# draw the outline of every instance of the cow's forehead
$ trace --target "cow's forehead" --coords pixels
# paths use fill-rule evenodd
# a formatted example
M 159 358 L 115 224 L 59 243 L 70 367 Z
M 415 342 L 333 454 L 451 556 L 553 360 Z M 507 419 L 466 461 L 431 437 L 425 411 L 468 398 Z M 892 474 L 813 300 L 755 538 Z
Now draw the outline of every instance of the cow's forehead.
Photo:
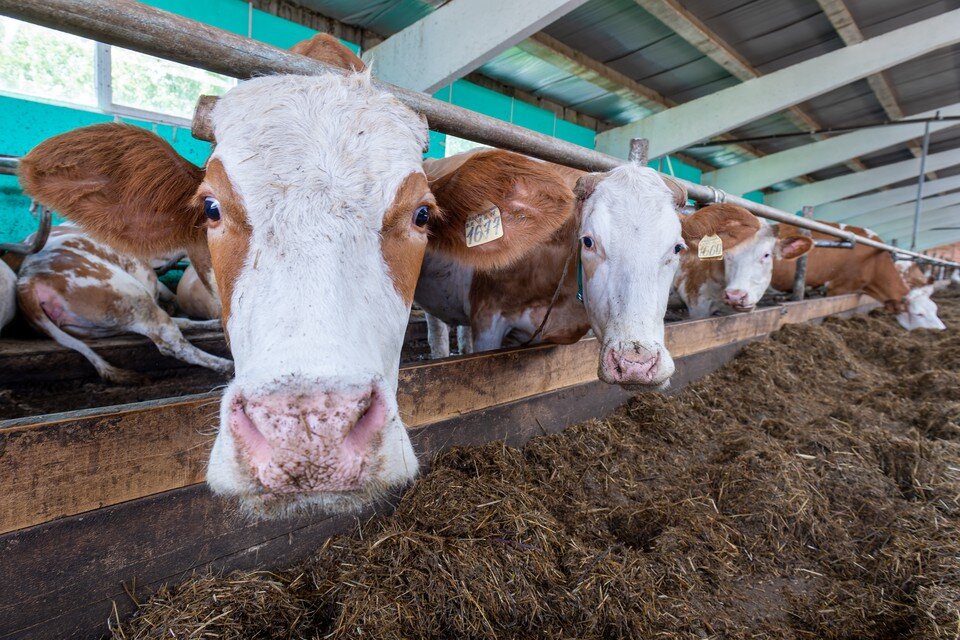
M 377 226 L 402 180 L 412 172 L 421 170 L 421 154 L 428 135 L 424 121 L 390 94 L 374 87 L 368 75 L 359 73 L 345 76 L 273 76 L 246 81 L 221 98 L 212 114 L 217 147 L 213 156 L 219 158 L 238 193 L 243 197 L 250 222 L 256 226 L 261 216 L 276 217 L 278 203 L 283 203 L 284 217 L 326 210 L 354 219 L 360 217 Z
M 644 237 L 650 238 L 670 235 L 668 242 L 674 242 L 680 231 L 680 224 L 673 201 L 673 195 L 655 170 L 631 165 L 623 165 L 614 169 L 599 182 L 587 205 L 587 213 L 604 213 L 601 217 L 618 228 L 636 228 L 644 231 Z

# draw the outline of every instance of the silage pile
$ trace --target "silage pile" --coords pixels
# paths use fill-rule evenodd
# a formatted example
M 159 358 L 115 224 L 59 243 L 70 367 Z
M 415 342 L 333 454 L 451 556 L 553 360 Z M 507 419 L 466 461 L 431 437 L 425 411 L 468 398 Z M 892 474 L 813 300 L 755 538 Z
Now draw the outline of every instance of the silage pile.
M 448 452 L 406 493 L 394 516 L 367 525 L 361 535 L 331 539 L 306 566 L 278 574 L 248 573 L 198 579 L 154 596 L 114 636 L 125 638 L 835 638 L 960 638 L 960 292 L 947 292 L 939 298 L 948 332 L 906 332 L 882 314 L 826 322 L 821 326 L 790 326 L 765 341 L 752 344 L 734 362 L 675 396 L 641 395 L 608 418 L 533 440 L 521 451 L 496 444 Z

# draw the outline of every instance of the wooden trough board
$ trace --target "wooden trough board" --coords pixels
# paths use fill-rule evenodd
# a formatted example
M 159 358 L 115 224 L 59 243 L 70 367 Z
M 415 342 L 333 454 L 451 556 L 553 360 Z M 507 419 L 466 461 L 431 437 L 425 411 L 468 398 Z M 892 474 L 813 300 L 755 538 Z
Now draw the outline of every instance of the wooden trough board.
M 314 516 L 255 524 L 242 517 L 231 502 L 212 498 L 201 483 L 217 414 L 218 394 L 206 394 L 0 422 L 0 624 L 0 638 L 99 637 L 115 604 L 122 615 L 133 607 L 127 591 L 146 594 L 163 584 L 180 581 L 193 571 L 282 566 L 307 556 L 329 536 L 352 529 L 360 518 L 375 514 L 373 509 L 359 516 Z M 428 464 L 433 455 L 449 446 L 503 440 L 518 446 L 537 434 L 561 430 L 572 423 L 607 413 L 630 396 L 625 391 L 596 381 L 598 341 L 590 339 L 566 346 L 542 346 L 483 353 L 401 367 L 398 400 L 420 459 Z M 747 314 L 668 324 L 667 344 L 678 364 L 675 389 L 712 371 L 734 356 L 744 343 L 767 335 L 784 325 L 869 310 L 878 304 L 866 296 L 848 295 L 770 307 Z

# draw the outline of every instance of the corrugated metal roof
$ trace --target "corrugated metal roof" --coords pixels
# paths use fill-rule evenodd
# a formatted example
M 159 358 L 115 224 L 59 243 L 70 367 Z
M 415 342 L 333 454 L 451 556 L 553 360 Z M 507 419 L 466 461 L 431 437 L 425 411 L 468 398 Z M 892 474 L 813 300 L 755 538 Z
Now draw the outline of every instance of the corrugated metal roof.
M 741 82 L 631 0 L 591 0 L 544 29 L 547 34 L 680 104 Z M 815 0 L 684 0 L 683 6 L 762 73 L 769 73 L 843 47 L 843 42 Z M 482 66 L 480 71 L 494 79 L 618 126 L 649 115 L 650 109 L 634 101 L 614 95 L 564 70 L 560 65 L 513 47 Z M 913 114 L 960 101 L 960 47 L 950 47 L 890 69 L 885 73 L 905 114 Z M 445 3 L 441 0 L 298 0 L 302 4 L 334 18 L 387 35 L 397 32 Z M 960 7 L 960 0 L 845 0 L 864 37 L 872 37 Z M 797 105 L 823 126 L 881 122 L 888 116 L 864 79 Z M 780 112 L 730 132 L 738 138 L 798 130 L 786 115 Z M 686 150 L 688 154 L 716 167 L 728 166 L 753 156 L 739 148 L 727 146 Z M 905 144 L 861 158 L 867 168 L 913 157 Z M 761 153 L 771 153 L 811 142 L 809 135 L 753 144 Z M 960 134 L 936 133 L 930 148 L 939 150 L 960 146 Z M 851 172 L 843 165 L 816 172 L 810 177 L 822 179 Z M 773 188 L 786 188 L 797 183 L 785 182 Z

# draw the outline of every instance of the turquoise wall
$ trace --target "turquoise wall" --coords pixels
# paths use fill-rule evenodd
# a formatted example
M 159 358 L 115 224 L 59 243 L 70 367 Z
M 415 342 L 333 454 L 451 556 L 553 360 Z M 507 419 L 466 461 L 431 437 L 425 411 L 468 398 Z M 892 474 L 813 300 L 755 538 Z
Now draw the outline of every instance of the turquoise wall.
M 76 128 L 115 120 L 114 116 L 82 108 L 61 106 L 40 101 L 0 95 L 0 129 L 5 133 L 0 153 L 21 156 L 47 138 Z M 255 9 L 241 0 L 148 0 L 147 4 L 235 33 L 253 38 L 285 49 L 315 34 L 314 30 Z M 558 118 L 551 112 L 463 80 L 459 80 L 433 94 L 437 99 L 542 133 L 593 149 L 595 131 Z M 15 176 L 0 175 L 0 241 L 18 241 L 34 230 L 36 221 L 27 213 L 29 201 L 21 192 Z M 192 138 L 188 129 L 127 118 L 120 118 L 125 122 L 151 129 L 172 144 L 177 151 L 196 164 L 202 164 L 209 152 L 209 144 Z M 672 158 L 670 164 L 650 163 L 654 167 L 695 182 L 700 182 L 700 170 Z M 445 153 L 445 135 L 431 131 L 429 157 L 443 157 Z M 345 42 L 356 53 L 360 46 Z

